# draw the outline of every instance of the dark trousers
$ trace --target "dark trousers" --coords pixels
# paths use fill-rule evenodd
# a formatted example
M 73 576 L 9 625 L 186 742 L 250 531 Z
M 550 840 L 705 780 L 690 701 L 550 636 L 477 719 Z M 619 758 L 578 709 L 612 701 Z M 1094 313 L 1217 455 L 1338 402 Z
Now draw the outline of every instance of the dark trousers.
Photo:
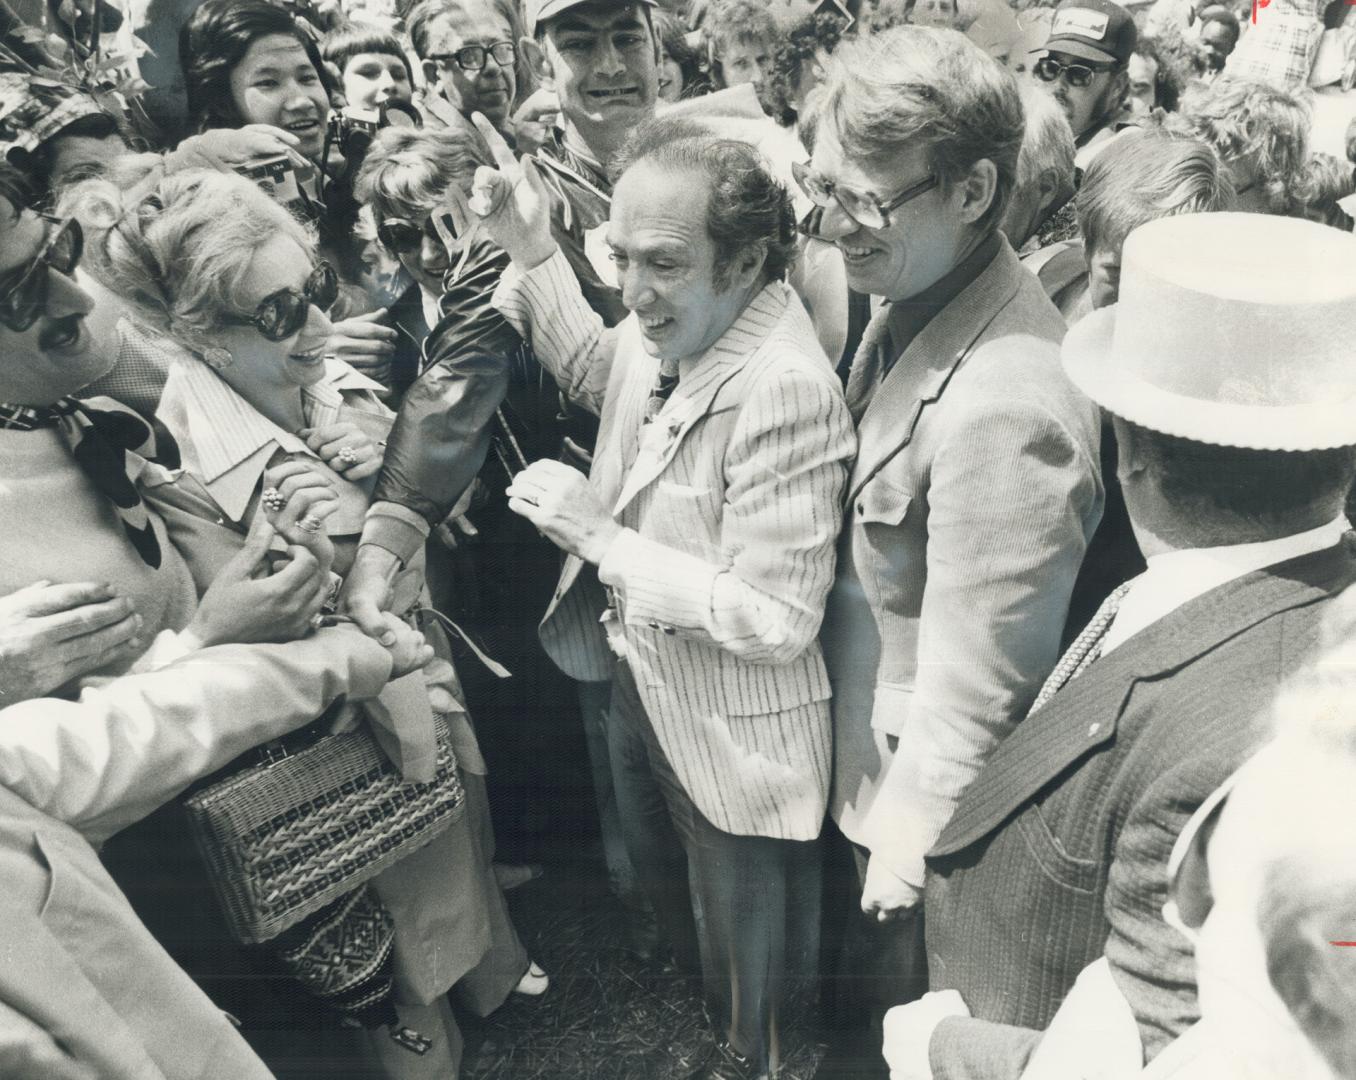
M 860 902 L 869 852 L 848 839 L 832 825 L 827 832 L 833 870 L 826 884 L 825 907 L 828 926 L 825 956 L 827 1021 L 832 1031 L 829 1050 L 816 1074 L 816 1080 L 885 1080 L 889 1072 L 882 1056 L 883 1016 L 890 1007 L 915 1000 L 927 990 L 927 970 L 921 907 L 904 917 L 881 923 L 861 913 Z
M 812 984 L 817 955 L 820 906 L 820 855 L 818 843 L 729 834 L 713 826 L 695 806 L 662 751 L 627 665 L 622 662 L 614 680 L 609 743 L 617 800 L 626 844 L 638 877 L 681 964 L 698 958 L 707 1007 L 713 1024 L 735 1048 L 764 1068 L 775 1068 L 779 1057 L 779 1030 L 798 989 Z

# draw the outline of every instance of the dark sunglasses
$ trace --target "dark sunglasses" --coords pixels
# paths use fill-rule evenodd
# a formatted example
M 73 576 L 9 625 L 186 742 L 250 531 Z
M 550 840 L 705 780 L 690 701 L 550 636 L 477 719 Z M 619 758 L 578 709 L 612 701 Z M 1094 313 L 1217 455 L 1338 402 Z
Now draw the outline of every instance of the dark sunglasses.
M 1077 88 L 1087 88 L 1097 73 L 1114 70 L 1115 64 L 1063 63 L 1048 56 L 1038 60 L 1034 66 L 1033 71 L 1036 77 L 1045 82 L 1055 82 L 1065 75 L 1070 86 Z
M 393 218 L 384 220 L 378 227 L 377 236 L 380 243 L 393 255 L 407 254 L 418 250 L 425 237 L 441 242 L 431 215 L 421 227 L 405 219 Z
M 338 279 L 335 271 L 326 261 L 319 261 L 300 290 L 289 288 L 279 290 L 262 299 L 251 316 L 228 316 L 224 321 L 232 324 L 252 326 L 269 341 L 282 341 L 300 332 L 307 322 L 311 305 L 326 312 L 338 298 Z
M 504 41 L 487 46 L 475 45 L 468 46 L 449 54 L 430 54 L 429 59 L 442 64 L 454 63 L 465 72 L 478 72 L 485 67 L 487 56 L 492 57 L 500 67 L 513 66 L 516 62 L 516 45 L 510 41 Z
M 812 171 L 803 162 L 792 162 L 792 171 L 795 181 L 805 195 L 818 207 L 826 208 L 836 202 L 843 212 L 859 224 L 870 229 L 887 229 L 890 225 L 890 212 L 937 186 L 939 182 L 935 175 L 931 175 L 906 188 L 897 195 L 883 203 L 872 193 L 860 191 L 825 179 Z
M 17 334 L 28 330 L 44 312 L 49 296 L 51 269 L 66 275 L 72 274 L 79 263 L 83 248 L 83 230 L 75 219 L 62 220 L 43 213 L 42 218 L 49 223 L 50 233 L 44 246 L 29 264 L 14 269 L 0 281 L 0 323 Z

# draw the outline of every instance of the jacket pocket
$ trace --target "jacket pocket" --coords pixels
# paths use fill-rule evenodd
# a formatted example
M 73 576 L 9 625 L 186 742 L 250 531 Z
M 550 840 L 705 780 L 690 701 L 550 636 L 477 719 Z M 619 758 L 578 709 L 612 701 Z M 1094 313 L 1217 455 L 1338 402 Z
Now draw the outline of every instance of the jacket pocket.
M 1042 814 L 1039 805 L 1033 804 L 1017 816 L 1014 823 L 1029 852 L 1045 876 L 1057 884 L 1077 892 L 1090 894 L 1096 889 L 1099 873 L 1099 866 L 1096 860 L 1080 859 L 1070 855 L 1059 837 L 1052 832 Z
M 897 526 L 903 522 L 912 501 L 912 493 L 892 482 L 883 475 L 878 474 L 869 481 L 858 494 L 852 508 L 857 521 L 864 525 L 874 524 Z

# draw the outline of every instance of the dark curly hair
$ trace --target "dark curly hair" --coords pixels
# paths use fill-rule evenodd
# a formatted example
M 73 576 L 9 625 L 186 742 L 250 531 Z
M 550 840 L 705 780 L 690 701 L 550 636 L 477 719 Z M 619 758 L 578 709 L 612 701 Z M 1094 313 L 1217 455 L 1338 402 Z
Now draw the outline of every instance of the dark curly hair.
M 236 105 L 230 86 L 231 73 L 258 39 L 271 35 L 285 35 L 295 38 L 304 48 L 327 94 L 335 89 L 314 37 L 299 25 L 287 11 L 263 0 L 208 0 L 197 8 L 180 31 L 179 54 L 184 75 L 188 109 L 192 124 L 198 130 L 239 127 L 245 122 Z
M 790 27 L 782 41 L 778 43 L 773 59 L 771 76 L 764 85 L 760 97 L 765 110 L 782 126 L 789 127 L 797 121 L 798 115 L 792 103 L 801 87 L 806 65 L 813 63 L 819 50 L 831 55 L 849 27 L 846 19 L 832 12 L 814 12 L 799 19 Z
M 707 230 L 715 245 L 715 281 L 719 288 L 727 287 L 738 259 L 752 247 L 762 248 L 764 281 L 782 280 L 792 265 L 797 251 L 795 215 L 787 189 L 773 177 L 763 157 L 750 144 L 717 136 L 697 121 L 676 118 L 651 120 L 637 128 L 613 169 L 614 180 L 636 165 L 650 163 L 666 174 L 685 172 L 705 176 L 711 191 L 707 211 Z

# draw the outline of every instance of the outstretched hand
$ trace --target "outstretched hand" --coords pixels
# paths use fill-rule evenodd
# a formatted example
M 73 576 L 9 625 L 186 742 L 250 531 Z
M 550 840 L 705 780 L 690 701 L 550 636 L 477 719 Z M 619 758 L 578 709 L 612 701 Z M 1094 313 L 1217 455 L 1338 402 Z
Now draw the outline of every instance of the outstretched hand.
M 481 113 L 472 113 L 472 121 L 489 148 L 496 167 L 480 166 L 476 171 L 469 206 L 493 241 L 507 252 L 521 270 L 530 270 L 550 257 L 556 249 L 550 226 L 551 197 L 534 159 L 529 156 L 519 160 L 502 136 Z

